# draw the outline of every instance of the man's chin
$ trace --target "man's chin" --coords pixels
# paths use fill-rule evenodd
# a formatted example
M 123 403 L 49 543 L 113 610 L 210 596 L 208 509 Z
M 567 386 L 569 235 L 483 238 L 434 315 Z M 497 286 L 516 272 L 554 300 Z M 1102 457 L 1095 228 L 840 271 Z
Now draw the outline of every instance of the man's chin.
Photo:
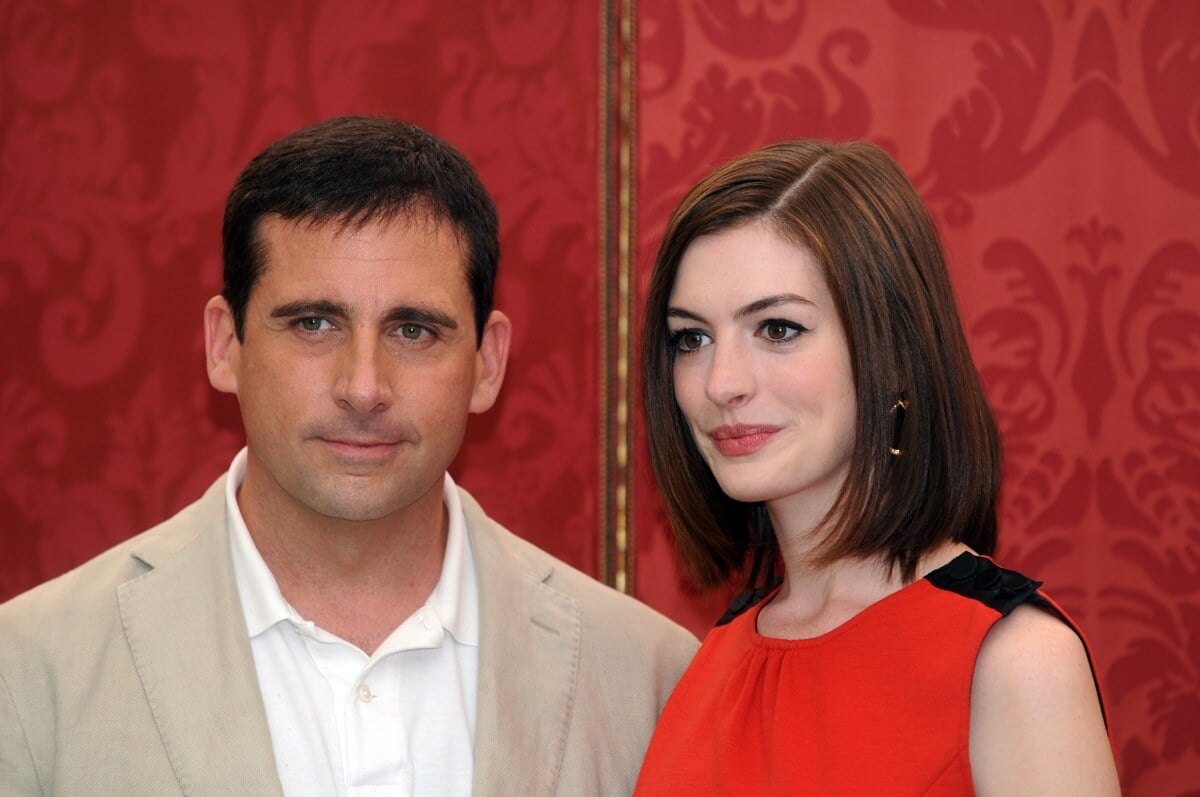
M 307 495 L 299 497 L 312 511 L 332 522 L 351 523 L 370 523 L 382 521 L 405 514 L 416 507 L 434 491 L 429 490 L 417 495 L 354 489 L 345 491 L 309 491 Z M 436 499 L 440 505 L 441 494 L 439 481 Z
M 338 500 L 310 503 L 309 507 L 319 515 L 331 521 L 347 523 L 363 523 L 378 522 L 396 514 L 405 508 L 404 502 L 393 502 L 381 503 L 357 500 Z

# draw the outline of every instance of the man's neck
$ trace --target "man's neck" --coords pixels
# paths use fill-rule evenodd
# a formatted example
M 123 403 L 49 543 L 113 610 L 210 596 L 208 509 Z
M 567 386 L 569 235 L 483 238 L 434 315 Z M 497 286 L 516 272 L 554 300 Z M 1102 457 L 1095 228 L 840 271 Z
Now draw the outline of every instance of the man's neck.
M 439 582 L 446 548 L 448 521 L 439 486 L 416 503 L 388 517 L 370 521 L 348 521 L 320 516 L 288 501 L 272 501 L 256 492 L 238 491 L 238 504 L 253 542 L 274 577 L 285 600 L 304 618 L 371 654 L 392 631 L 424 604 Z

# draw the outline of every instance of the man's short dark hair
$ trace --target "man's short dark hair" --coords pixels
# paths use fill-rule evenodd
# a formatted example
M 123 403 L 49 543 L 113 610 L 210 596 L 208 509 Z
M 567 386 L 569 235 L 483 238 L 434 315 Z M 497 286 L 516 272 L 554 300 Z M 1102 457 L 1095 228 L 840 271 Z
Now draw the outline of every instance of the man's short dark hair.
M 383 117 L 355 116 L 338 118 L 308 126 L 273 143 L 252 159 L 238 177 L 227 200 L 223 225 L 224 295 L 231 308 L 239 341 L 243 339 L 248 300 L 264 266 L 264 250 L 257 233 L 261 219 L 271 214 L 291 221 L 338 224 L 352 229 L 376 221 L 385 222 L 406 216 L 430 218 L 451 223 L 467 256 L 466 276 L 474 305 L 477 341 L 491 312 L 499 254 L 498 221 L 495 205 L 469 161 L 448 143 L 409 122 Z

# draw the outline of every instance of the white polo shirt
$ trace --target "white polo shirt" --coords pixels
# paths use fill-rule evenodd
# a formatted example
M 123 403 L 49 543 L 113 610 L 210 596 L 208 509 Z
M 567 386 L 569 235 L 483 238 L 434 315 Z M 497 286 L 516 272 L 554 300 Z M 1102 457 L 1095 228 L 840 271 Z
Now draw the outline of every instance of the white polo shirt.
M 469 795 L 471 789 L 477 692 L 479 622 L 477 581 L 461 505 L 453 480 L 446 474 L 442 492 L 449 519 L 445 556 L 439 581 L 424 605 L 393 631 L 372 655 L 303 619 L 284 599 L 273 576 L 252 541 L 236 501 L 236 492 L 244 479 L 247 453 L 244 448 L 231 463 L 226 486 L 226 505 L 235 574 L 284 793 L 289 797 L 316 796 Z

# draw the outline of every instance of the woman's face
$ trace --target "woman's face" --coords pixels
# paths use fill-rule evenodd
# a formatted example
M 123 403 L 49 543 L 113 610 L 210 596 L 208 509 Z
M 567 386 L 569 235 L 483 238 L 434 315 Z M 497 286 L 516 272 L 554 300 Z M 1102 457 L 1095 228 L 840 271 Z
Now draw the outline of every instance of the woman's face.
M 855 434 L 855 394 L 849 352 L 842 324 L 816 259 L 806 250 L 781 238 L 766 225 L 756 222 L 695 239 L 684 253 L 669 300 L 667 314 L 674 357 L 674 385 L 677 401 L 700 451 L 724 491 L 735 500 L 771 502 L 773 515 L 781 511 L 798 523 L 813 525 L 829 510 L 846 477 Z

